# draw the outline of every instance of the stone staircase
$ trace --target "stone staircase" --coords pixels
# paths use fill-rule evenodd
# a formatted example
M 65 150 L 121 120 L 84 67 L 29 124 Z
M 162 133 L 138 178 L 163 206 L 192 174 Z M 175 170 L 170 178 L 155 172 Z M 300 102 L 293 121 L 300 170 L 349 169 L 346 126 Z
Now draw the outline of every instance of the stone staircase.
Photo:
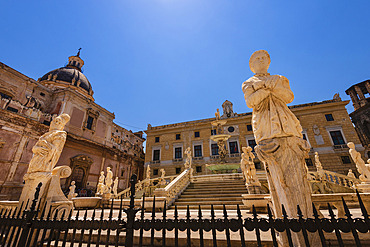
M 248 192 L 240 174 L 227 174 L 225 175 L 211 176 L 203 176 L 195 177 L 194 182 L 189 185 L 186 189 L 173 204 L 169 209 L 174 209 L 176 204 L 178 209 L 186 209 L 188 204 L 190 209 L 198 209 L 199 205 L 200 205 L 202 209 L 211 209 L 211 205 L 213 205 L 215 209 L 223 209 L 223 205 L 225 205 L 227 209 L 237 209 L 237 205 L 239 204 L 240 208 L 243 208 L 242 198 L 241 194 L 247 194 Z

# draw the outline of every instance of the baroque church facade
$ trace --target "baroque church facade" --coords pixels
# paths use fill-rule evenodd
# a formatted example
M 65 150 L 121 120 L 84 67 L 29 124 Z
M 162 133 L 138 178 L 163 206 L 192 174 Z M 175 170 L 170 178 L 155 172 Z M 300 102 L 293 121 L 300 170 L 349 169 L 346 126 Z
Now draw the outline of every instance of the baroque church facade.
M 93 91 L 90 82 L 82 72 L 84 62 L 80 57 L 80 52 L 75 56 L 70 56 L 67 65 L 49 72 L 41 77 L 37 81 L 0 62 L 0 184 L 1 188 L 0 195 L 1 199 L 18 199 L 23 185 L 23 176 L 28 168 L 28 164 L 32 157 L 32 148 L 40 136 L 48 131 L 50 123 L 54 117 L 63 113 L 68 113 L 71 117 L 65 128 L 68 134 L 66 143 L 57 165 L 69 165 L 73 174 L 62 182 L 63 189 L 67 189 L 71 182 L 75 180 L 77 189 L 83 193 L 95 192 L 99 176 L 101 171 L 106 171 L 108 166 L 112 169 L 114 176 L 119 178 L 119 189 L 125 189 L 128 185 L 131 174 L 138 174 L 142 179 L 144 160 L 143 144 L 144 140 L 142 131 L 134 133 L 114 123 L 115 114 L 94 102 Z

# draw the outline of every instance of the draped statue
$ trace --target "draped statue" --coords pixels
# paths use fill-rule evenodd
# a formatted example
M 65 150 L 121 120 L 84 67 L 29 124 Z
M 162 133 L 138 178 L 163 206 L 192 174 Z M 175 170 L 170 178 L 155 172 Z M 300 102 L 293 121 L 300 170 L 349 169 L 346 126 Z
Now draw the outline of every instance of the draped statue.
M 61 115 L 53 119 L 50 125 L 49 131 L 41 136 L 33 148 L 32 147 L 33 156 L 29 164 L 27 174 L 38 172 L 51 172 L 54 167 L 59 159 L 60 155 L 62 151 L 66 140 L 67 134 L 65 131 L 63 131 L 65 124 L 69 121 L 70 117 L 68 114 L 61 114 Z

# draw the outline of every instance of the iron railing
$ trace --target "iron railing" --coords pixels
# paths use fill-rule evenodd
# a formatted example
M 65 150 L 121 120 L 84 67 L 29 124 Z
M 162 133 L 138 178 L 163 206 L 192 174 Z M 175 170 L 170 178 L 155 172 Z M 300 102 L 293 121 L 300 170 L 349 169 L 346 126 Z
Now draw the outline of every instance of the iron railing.
M 343 246 L 347 244 L 359 246 L 365 246 L 369 242 L 360 237 L 360 233 L 368 233 L 370 229 L 370 219 L 359 193 L 357 195 L 362 214 L 362 218 L 353 218 L 344 199 L 343 204 L 346 213 L 345 218 L 336 218 L 330 205 L 328 203 L 329 218 L 321 218 L 313 204 L 313 218 L 304 218 L 298 205 L 297 208 L 297 218 L 290 218 L 282 206 L 282 218 L 275 217 L 268 206 L 267 217 L 259 217 L 253 206 L 252 217 L 244 218 L 238 205 L 236 212 L 236 218 L 229 218 L 227 209 L 224 205 L 222 218 L 217 218 L 212 205 L 210 212 L 210 217 L 205 217 L 205 211 L 199 206 L 196 217 L 191 217 L 189 205 L 183 218 L 175 205 L 172 216 L 168 216 L 168 210 L 165 206 L 159 217 L 156 208 L 155 197 L 153 201 L 151 216 L 145 215 L 145 210 L 134 207 L 136 175 L 132 175 L 131 180 L 130 206 L 123 209 L 121 197 L 119 210 L 114 211 L 114 201 L 112 199 L 108 213 L 105 208 L 81 211 L 65 213 L 59 219 L 57 212 L 53 215 L 47 210 L 36 208 L 38 198 L 41 185 L 36 190 L 35 197 L 29 210 L 16 209 L 12 210 L 2 210 L 0 214 L 0 246 L 26 247 L 31 246 L 127 246 L 194 246 L 194 242 L 202 246 L 246 246 L 247 242 L 254 241 L 257 246 L 264 246 L 268 241 L 269 245 L 278 246 L 278 234 L 284 233 L 287 238 L 289 246 L 293 246 L 292 236 L 297 232 L 301 232 L 304 238 L 306 246 L 310 246 L 309 235 L 314 232 L 318 234 L 322 246 L 336 245 Z M 247 232 L 254 235 L 253 238 L 248 237 Z M 332 240 L 328 239 L 328 233 L 331 233 Z M 145 198 L 143 198 L 143 208 L 145 204 Z M 347 241 L 350 234 L 351 240 Z M 264 236 L 260 234 L 266 232 Z M 136 214 L 141 211 L 140 215 Z

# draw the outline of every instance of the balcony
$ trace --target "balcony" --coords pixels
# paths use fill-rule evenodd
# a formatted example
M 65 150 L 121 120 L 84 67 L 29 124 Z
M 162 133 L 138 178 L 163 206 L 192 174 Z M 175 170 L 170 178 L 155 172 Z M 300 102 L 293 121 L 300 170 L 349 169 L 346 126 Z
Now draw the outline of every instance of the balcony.
M 150 164 L 159 164 L 160 162 L 160 160 L 156 160 L 154 161 L 150 161 Z
M 236 153 L 232 154 L 227 154 L 227 157 L 231 158 L 240 157 L 240 153 Z
M 193 160 L 203 160 L 203 156 L 199 156 L 201 157 L 193 157 Z
M 174 161 L 172 162 L 179 162 L 183 161 L 183 158 L 177 158 L 172 160 Z
M 333 149 L 336 150 L 340 151 L 341 150 L 345 150 L 349 149 L 347 145 L 345 144 L 341 144 L 337 145 L 333 145 Z

